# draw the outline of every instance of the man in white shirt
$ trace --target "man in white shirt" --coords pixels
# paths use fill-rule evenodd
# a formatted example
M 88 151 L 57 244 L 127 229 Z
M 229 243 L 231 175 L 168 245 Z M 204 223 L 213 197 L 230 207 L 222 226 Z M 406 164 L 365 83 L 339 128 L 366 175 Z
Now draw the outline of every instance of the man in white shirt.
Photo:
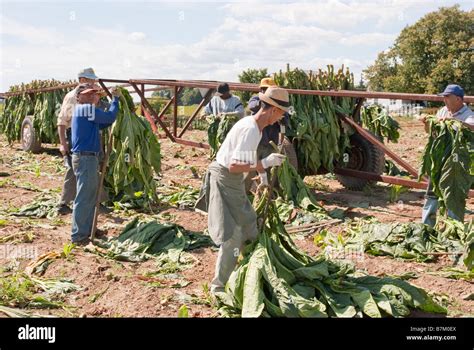
M 454 119 L 461 121 L 464 125 L 474 131 L 474 113 L 464 102 L 464 90 L 459 85 L 451 84 L 450 83 L 440 95 L 444 97 L 445 106 L 437 112 L 436 116 L 439 120 Z M 428 186 L 425 198 L 426 198 L 422 213 L 422 223 L 426 224 L 432 227 L 436 224 L 436 218 L 438 207 L 438 198 L 433 191 L 431 183 L 429 183 Z M 457 217 L 448 209 L 448 216 L 455 219 L 459 220 L 461 219 Z M 421 119 L 425 124 L 425 129 L 428 133 L 428 123 L 426 123 L 426 117 Z
M 245 174 L 251 171 L 258 171 L 262 184 L 268 184 L 267 174 L 264 169 L 281 165 L 285 158 L 282 154 L 274 153 L 259 161 L 257 157 L 257 149 L 265 127 L 273 124 L 282 118 L 289 108 L 289 99 L 287 91 L 281 88 L 273 87 L 258 95 L 262 104 L 260 110 L 254 115 L 246 117 L 238 121 L 229 132 L 217 154 L 215 162 L 210 163 L 196 208 L 207 212 L 209 233 L 214 242 L 220 246 L 215 271 L 215 276 L 211 284 L 211 291 L 214 293 L 222 291 L 232 272 L 245 242 L 255 240 L 258 234 L 256 214 L 246 194 L 244 182 Z

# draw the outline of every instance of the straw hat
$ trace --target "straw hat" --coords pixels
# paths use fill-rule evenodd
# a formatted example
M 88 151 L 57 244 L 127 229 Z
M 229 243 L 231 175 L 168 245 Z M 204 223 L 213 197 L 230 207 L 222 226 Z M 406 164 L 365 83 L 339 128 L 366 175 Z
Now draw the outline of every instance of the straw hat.
M 260 86 L 258 87 L 262 88 L 266 87 L 267 88 L 271 87 L 275 87 L 277 86 L 275 82 L 272 78 L 266 77 L 268 78 L 265 78 L 261 79 Z
M 259 93 L 259 100 L 276 107 L 286 112 L 290 111 L 289 110 L 289 97 L 288 93 L 285 89 L 278 87 L 270 87 L 263 93 Z

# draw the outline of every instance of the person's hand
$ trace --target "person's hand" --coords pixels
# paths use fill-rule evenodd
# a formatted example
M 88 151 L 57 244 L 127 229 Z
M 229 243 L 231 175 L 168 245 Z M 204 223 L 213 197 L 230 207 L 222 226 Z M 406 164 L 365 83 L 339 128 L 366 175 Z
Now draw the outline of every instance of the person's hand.
M 442 121 L 454 119 L 451 115 L 445 115 L 447 116 L 440 117 L 439 120 L 440 121 Z
M 60 144 L 59 149 L 62 155 L 65 156 L 69 153 L 69 148 L 67 144 L 63 145 L 64 144 Z
M 267 186 L 269 185 L 268 181 L 268 177 L 266 172 L 262 172 L 264 173 L 259 173 L 260 183 L 259 187 L 260 186 Z
M 286 156 L 278 153 L 272 153 L 261 161 L 263 168 L 267 169 L 267 168 L 276 166 L 280 166 L 286 158 Z
M 426 114 L 422 114 L 418 117 L 418 121 L 419 120 L 425 124 L 427 123 L 427 119 L 428 115 Z

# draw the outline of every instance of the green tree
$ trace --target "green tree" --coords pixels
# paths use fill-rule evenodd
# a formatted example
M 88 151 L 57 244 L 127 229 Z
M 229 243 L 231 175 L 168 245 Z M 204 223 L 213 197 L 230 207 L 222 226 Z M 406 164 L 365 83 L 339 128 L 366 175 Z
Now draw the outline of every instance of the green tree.
M 443 90 L 447 84 L 454 83 L 461 85 L 470 96 L 474 93 L 474 10 L 463 11 L 457 6 L 441 8 L 437 11 L 429 13 L 412 25 L 404 28 L 391 48 L 379 54 L 373 65 L 364 70 L 364 75 L 371 90 L 378 91 L 410 92 L 415 93 L 436 93 Z
M 195 88 L 185 88 L 180 94 L 178 100 L 178 104 L 181 105 L 189 106 L 190 105 L 199 104 L 202 99 L 199 89 Z
M 260 69 L 249 69 L 245 70 L 238 76 L 239 82 L 244 83 L 250 83 L 259 84 L 262 78 L 269 77 L 267 68 L 262 68 Z M 246 106 L 249 100 L 252 95 L 252 92 L 245 91 L 241 92 L 235 92 L 241 99 L 245 106 Z

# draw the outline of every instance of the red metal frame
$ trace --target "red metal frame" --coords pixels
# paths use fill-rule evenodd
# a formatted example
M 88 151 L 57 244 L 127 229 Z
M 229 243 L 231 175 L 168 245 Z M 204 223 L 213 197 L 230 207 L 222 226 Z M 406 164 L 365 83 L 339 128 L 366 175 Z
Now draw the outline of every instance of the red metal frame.
M 134 79 L 124 80 L 99 78 L 99 83 L 110 96 L 105 83 L 119 84 L 123 87 L 133 87 L 132 93 L 137 93 L 141 101 L 141 106 L 143 114 L 150 124 L 154 133 L 160 138 L 157 123 L 161 128 L 167 137 L 173 142 L 194 147 L 209 148 L 209 144 L 183 139 L 184 135 L 200 111 L 211 97 L 220 81 L 146 79 Z M 402 159 L 376 138 L 361 127 L 355 120 L 364 100 L 368 98 L 398 99 L 414 101 L 443 101 L 443 97 L 436 95 L 380 92 L 372 92 L 352 90 L 326 91 L 316 90 L 286 89 L 291 94 L 314 95 L 323 96 L 359 98 L 351 117 L 343 114 L 338 114 L 341 119 L 353 127 L 359 133 L 369 141 L 379 147 L 390 157 L 414 177 L 418 176 L 416 169 Z M 178 132 L 178 96 L 185 87 L 192 88 L 204 88 L 209 89 L 196 110 L 187 121 L 181 131 Z M 422 189 L 426 188 L 426 183 L 397 177 L 380 175 L 348 169 L 338 168 L 335 172 L 342 175 L 352 176 Z M 145 96 L 145 92 L 162 90 L 164 89 L 173 89 L 173 97 L 159 112 L 155 111 Z M 68 84 L 55 87 L 17 92 L 9 92 L 0 94 L 3 99 L 26 92 L 35 93 L 73 87 L 77 84 Z M 258 92 L 260 87 L 256 84 L 238 83 L 228 83 L 231 90 Z M 172 124 L 170 130 L 163 120 L 164 115 L 173 103 Z M 464 96 L 465 103 L 474 103 L 474 96 Z M 152 88 L 145 88 L 151 84 Z M 471 190 L 470 197 L 474 195 Z

